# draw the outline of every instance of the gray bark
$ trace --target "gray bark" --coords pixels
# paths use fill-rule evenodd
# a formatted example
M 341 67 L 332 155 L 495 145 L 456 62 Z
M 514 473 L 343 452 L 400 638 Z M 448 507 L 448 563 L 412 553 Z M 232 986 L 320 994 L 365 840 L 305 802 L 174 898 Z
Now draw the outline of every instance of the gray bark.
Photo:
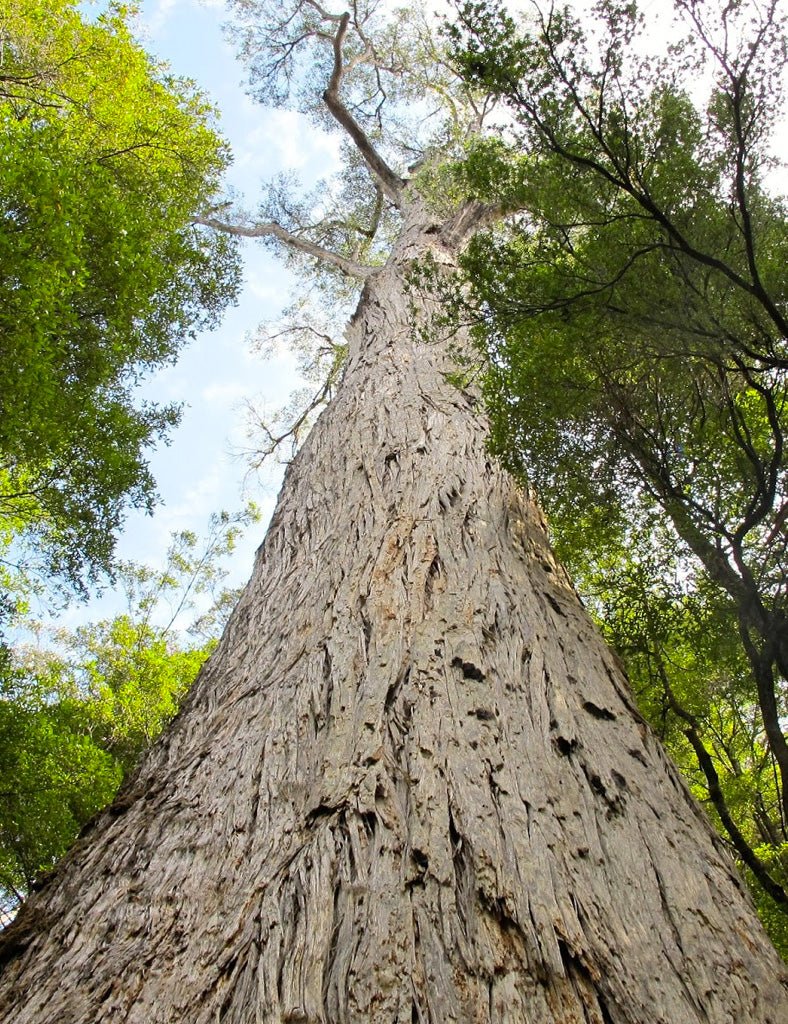
M 473 396 L 446 382 L 447 354 L 414 330 L 427 310 L 402 284 L 408 259 L 431 248 L 442 260 L 441 235 L 415 216 L 386 267 L 369 278 L 349 333 L 351 353 L 344 383 L 288 472 L 275 515 L 238 609 L 176 722 L 145 759 L 136 778 L 29 903 L 3 938 L 0 1018 L 10 1024 L 217 1024 L 352 1022 L 493 1024 L 780 1024 L 788 1018 L 788 981 L 721 843 L 640 716 L 615 656 L 603 645 L 549 548 L 539 509 L 485 453 L 485 426 Z

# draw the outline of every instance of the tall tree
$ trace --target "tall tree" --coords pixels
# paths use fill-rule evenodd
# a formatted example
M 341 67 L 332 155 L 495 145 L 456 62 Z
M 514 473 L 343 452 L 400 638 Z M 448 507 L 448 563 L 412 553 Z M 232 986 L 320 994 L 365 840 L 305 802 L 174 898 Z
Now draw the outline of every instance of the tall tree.
M 600 641 L 546 542 L 544 523 L 534 503 L 489 457 L 476 395 L 447 381 L 454 364 L 447 344 L 424 335 L 436 309 L 407 283 L 414 261 L 428 258 L 447 267 L 490 210 L 473 200 L 436 213 L 410 178 L 384 98 L 399 93 L 421 117 L 424 88 L 435 84 L 456 112 L 463 95 L 442 74 L 434 80 L 401 53 L 403 35 L 423 44 L 415 13 L 394 25 L 361 4 L 335 14 L 305 0 L 289 9 L 244 3 L 247 54 L 269 47 L 256 75 L 268 88 L 279 71 L 299 88 L 321 89 L 326 111 L 350 138 L 367 182 L 371 222 L 321 220 L 312 235 L 302 223 L 211 221 L 232 230 L 272 236 L 364 285 L 347 333 L 348 360 L 335 397 L 292 462 L 252 579 L 182 712 L 122 794 L 2 936 L 0 1008 L 11 1022 L 328 1021 L 590 1022 L 778 1021 L 788 1005 L 788 981 L 715 834 L 637 713 L 617 661 Z M 364 232 L 385 224 L 391 240 L 386 258 L 366 244 Z M 312 48 L 311 77 L 290 63 L 303 44 Z

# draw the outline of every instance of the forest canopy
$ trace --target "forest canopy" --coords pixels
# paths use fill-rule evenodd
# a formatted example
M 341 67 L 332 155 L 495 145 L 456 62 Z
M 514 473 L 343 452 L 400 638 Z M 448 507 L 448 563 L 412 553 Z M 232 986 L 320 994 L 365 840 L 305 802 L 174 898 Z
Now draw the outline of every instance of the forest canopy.
M 459 314 L 475 324 L 481 384 L 492 425 L 492 447 L 510 468 L 535 486 L 550 518 L 554 541 L 609 639 L 623 655 L 642 706 L 756 883 L 756 893 L 785 949 L 788 870 L 788 751 L 784 730 L 788 707 L 788 540 L 785 442 L 788 354 L 788 217 L 772 144 L 783 107 L 786 55 L 785 20 L 776 2 L 711 5 L 695 0 L 676 0 L 674 41 L 664 56 L 654 56 L 637 5 L 602 0 L 584 22 L 565 8 L 544 6 L 518 22 L 497 2 L 458 5 L 458 19 L 446 28 L 456 65 L 468 82 L 502 100 L 508 116 L 499 138 L 474 140 L 455 174 L 464 189 L 512 214 L 473 239 L 463 259 L 468 298 Z

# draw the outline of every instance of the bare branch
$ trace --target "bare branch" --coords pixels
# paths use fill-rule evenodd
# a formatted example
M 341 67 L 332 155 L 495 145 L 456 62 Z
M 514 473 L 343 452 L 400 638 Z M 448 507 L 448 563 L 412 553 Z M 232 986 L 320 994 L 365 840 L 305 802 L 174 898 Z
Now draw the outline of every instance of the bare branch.
M 279 433 L 275 433 L 271 426 L 265 421 L 251 402 L 245 402 L 248 416 L 254 427 L 262 433 L 264 439 L 263 446 L 243 452 L 249 460 L 250 472 L 261 469 L 266 461 L 287 442 L 291 442 L 291 458 L 297 450 L 300 442 L 311 427 L 314 417 L 332 398 L 336 384 L 335 375 L 330 374 L 312 396 L 304 402 L 303 406 L 294 418 L 289 421 Z
M 321 18 L 327 21 L 341 22 L 343 17 L 342 15 L 335 15 L 326 10 L 322 5 L 316 2 L 316 0 L 306 0 L 306 4 L 314 9 L 319 14 Z
M 375 148 L 366 133 L 355 119 L 340 97 L 340 85 L 347 69 L 343 63 L 343 45 L 349 27 L 350 15 L 346 12 L 342 17 L 338 30 L 333 40 L 334 64 L 328 86 L 323 95 L 326 106 L 334 118 L 350 137 L 356 146 L 369 169 L 376 179 L 387 198 L 399 208 L 402 206 L 402 191 L 406 182 L 391 169 Z
M 236 236 L 249 238 L 272 237 L 292 249 L 313 257 L 336 268 L 349 277 L 365 281 L 375 268 L 361 264 L 323 247 L 302 236 L 294 234 L 275 222 L 262 222 L 251 225 L 239 225 L 219 220 L 213 217 L 195 216 L 192 222 Z

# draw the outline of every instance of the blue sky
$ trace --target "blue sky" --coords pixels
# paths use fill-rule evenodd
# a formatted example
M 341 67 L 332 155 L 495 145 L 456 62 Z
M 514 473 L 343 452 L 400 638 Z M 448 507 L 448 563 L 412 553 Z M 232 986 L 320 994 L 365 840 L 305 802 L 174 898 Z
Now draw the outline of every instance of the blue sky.
M 254 551 L 261 541 L 281 482 L 282 467 L 272 462 L 262 478 L 247 475 L 247 464 L 238 452 L 247 445 L 242 402 L 253 401 L 258 408 L 273 410 L 284 404 L 298 382 L 294 357 L 284 349 L 265 359 L 251 348 L 248 337 L 261 322 L 276 319 L 297 282 L 275 257 L 255 242 L 245 243 L 244 287 L 237 306 L 228 310 L 219 329 L 201 335 L 184 350 L 176 365 L 158 373 L 139 394 L 142 399 L 185 402 L 182 424 L 171 434 L 171 444 L 152 453 L 151 464 L 162 500 L 154 515 L 130 514 L 118 548 L 120 557 L 154 565 L 161 564 L 172 532 L 183 529 L 205 532 L 210 514 L 221 509 L 236 511 L 250 497 L 263 511 L 263 521 L 249 531 L 233 557 L 231 583 L 242 584 L 251 572 Z M 338 140 L 320 134 L 297 113 L 264 109 L 244 94 L 243 71 L 222 31 L 223 4 L 192 0 L 143 0 L 136 25 L 139 39 L 151 55 L 168 62 L 174 74 L 193 79 L 219 107 L 221 133 L 229 140 L 235 157 L 227 182 L 253 208 L 262 182 L 285 170 L 296 170 L 308 183 L 328 174 L 337 163 Z M 66 621 L 82 621 L 112 611 L 112 594 L 87 607 L 75 606 L 66 613 Z

